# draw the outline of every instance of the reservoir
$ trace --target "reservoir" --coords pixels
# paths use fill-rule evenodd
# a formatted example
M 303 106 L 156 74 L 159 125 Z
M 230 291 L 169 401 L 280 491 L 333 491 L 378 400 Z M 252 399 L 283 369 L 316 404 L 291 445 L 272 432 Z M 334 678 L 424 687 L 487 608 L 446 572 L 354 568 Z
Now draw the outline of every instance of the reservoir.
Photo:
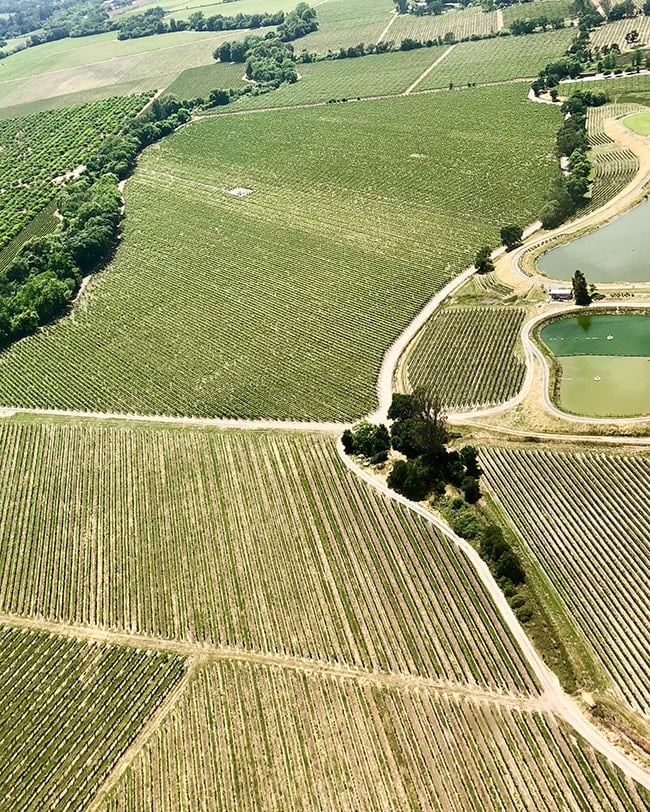
M 541 329 L 540 338 L 556 358 L 560 369 L 559 407 L 568 413 L 597 417 L 625 417 L 650 415 L 650 314 L 585 314 L 554 321 Z
M 588 282 L 650 282 L 650 248 L 648 236 L 650 232 L 650 199 L 647 199 L 610 223 L 592 232 L 552 249 L 537 260 L 537 266 L 540 272 L 551 278 L 566 281 L 570 281 L 575 270 L 580 269 L 585 275 Z

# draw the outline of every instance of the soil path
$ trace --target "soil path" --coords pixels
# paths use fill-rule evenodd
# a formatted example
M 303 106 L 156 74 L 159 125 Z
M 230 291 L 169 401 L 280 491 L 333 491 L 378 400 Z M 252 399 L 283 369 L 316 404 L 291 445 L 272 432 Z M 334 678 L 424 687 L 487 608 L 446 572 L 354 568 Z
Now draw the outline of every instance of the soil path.
M 457 44 L 452 45 L 427 68 L 404 92 L 404 96 L 410 95 L 421 82 L 453 51 Z
M 330 663 L 290 655 L 266 653 L 238 648 L 221 647 L 197 641 L 191 642 L 156 637 L 95 627 L 10 614 L 0 614 L 0 625 L 46 632 L 89 642 L 124 646 L 141 649 L 170 652 L 188 658 L 193 665 L 222 660 L 286 668 L 327 678 L 347 679 L 380 686 L 428 691 L 473 699 L 526 710 L 542 710 L 544 706 L 541 698 L 526 694 L 493 691 L 465 683 L 431 678 L 396 672 L 373 671 L 338 663 Z
M 377 39 L 377 43 L 382 42 L 385 37 L 388 33 L 390 29 L 399 15 L 398 11 L 395 8 L 391 13 L 392 15 L 390 20 L 382 32 Z
M 496 14 L 497 32 L 501 32 L 503 30 L 504 26 L 503 12 L 502 9 L 497 9 Z
M 494 579 L 487 565 L 469 543 L 457 535 L 444 523 L 419 504 L 412 502 L 389 488 L 365 470 L 358 467 L 345 452 L 340 439 L 336 446 L 341 460 L 348 469 L 384 496 L 403 505 L 418 514 L 454 543 L 470 561 L 481 581 L 490 595 L 514 639 L 517 643 L 541 686 L 543 706 L 567 723 L 595 749 L 641 785 L 650 790 L 650 772 L 628 756 L 608 739 L 590 720 L 580 706 L 564 692 L 555 674 L 546 666 L 510 607 L 501 589 Z

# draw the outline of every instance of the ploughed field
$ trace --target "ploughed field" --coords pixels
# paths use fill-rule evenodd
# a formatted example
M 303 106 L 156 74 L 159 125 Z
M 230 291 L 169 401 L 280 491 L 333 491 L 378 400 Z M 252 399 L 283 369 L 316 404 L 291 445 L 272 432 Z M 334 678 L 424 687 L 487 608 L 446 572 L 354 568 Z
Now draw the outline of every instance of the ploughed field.
M 484 449 L 481 454 L 485 480 L 504 509 L 538 565 L 549 578 L 568 611 L 623 697 L 631 707 L 646 714 L 650 711 L 650 665 L 647 654 L 650 646 L 650 604 L 648 539 L 650 535 L 650 523 L 647 510 L 650 476 L 650 461 L 646 455 L 630 456 L 615 454 Z
M 377 372 L 385 350 L 433 293 L 473 260 L 477 247 L 495 241 L 506 210 L 509 220 L 525 223 L 535 219 L 555 165 L 548 147 L 560 116 L 556 110 L 527 102 L 523 86 L 514 85 L 462 93 L 392 99 L 331 107 L 211 119 L 193 124 L 146 151 L 126 189 L 127 211 L 123 242 L 112 265 L 90 284 L 87 299 L 71 318 L 7 351 L 0 359 L 0 402 L 6 405 L 128 412 L 308 419 L 348 419 L 372 410 Z M 228 192 L 235 189 L 253 190 L 242 198 Z M 517 183 L 513 186 L 512 167 L 517 166 Z

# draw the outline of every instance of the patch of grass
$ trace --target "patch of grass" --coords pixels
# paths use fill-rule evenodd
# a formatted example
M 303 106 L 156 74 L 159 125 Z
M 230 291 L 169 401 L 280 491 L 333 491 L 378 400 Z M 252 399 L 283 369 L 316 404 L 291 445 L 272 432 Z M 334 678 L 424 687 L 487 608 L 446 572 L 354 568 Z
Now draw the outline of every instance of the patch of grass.
M 641 113 L 626 117 L 624 122 L 627 127 L 633 131 L 643 136 L 646 136 L 650 135 L 650 112 L 645 113 Z

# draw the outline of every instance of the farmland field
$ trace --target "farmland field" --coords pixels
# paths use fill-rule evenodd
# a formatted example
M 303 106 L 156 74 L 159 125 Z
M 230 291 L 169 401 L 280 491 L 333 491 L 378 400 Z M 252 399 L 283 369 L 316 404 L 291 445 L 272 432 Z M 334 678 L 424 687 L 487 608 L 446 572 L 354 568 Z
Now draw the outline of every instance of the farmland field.
M 456 409 L 501 403 L 514 396 L 523 383 L 525 368 L 521 352 L 517 352 L 520 331 L 526 312 L 524 308 L 492 307 L 486 308 L 449 308 L 438 312 L 427 324 L 414 348 L 409 352 L 404 372 L 409 388 L 424 386 L 435 392 L 447 408 Z
M 69 97 L 79 93 L 81 102 L 89 95 L 101 92 L 112 95 L 122 92 L 144 92 L 164 88 L 170 84 L 186 69 L 214 63 L 212 54 L 216 46 L 225 40 L 245 36 L 242 32 L 216 33 L 209 32 L 177 32 L 137 39 L 118 41 L 113 33 L 80 38 L 61 40 L 25 50 L 2 61 L 2 81 L 0 85 L 0 106 L 5 107 L 36 103 L 61 96 Z
M 514 20 L 538 20 L 543 17 L 550 19 L 565 19 L 572 16 L 572 4 L 571 0 L 536 0 L 533 2 L 517 3 L 506 7 L 503 11 L 504 24 L 507 28 Z
M 457 86 L 471 82 L 481 83 L 519 78 L 533 78 L 550 61 L 561 56 L 566 50 L 573 36 L 569 29 L 519 37 L 499 38 L 458 44 L 454 49 L 418 86 L 418 90 L 445 87 L 452 83 Z
M 513 451 L 487 449 L 481 452 L 485 477 L 539 566 L 544 571 L 629 706 L 646 714 L 650 711 L 650 665 L 647 654 L 650 643 L 650 605 L 648 539 L 650 535 L 650 523 L 647 510 L 650 461 L 647 456 L 628 457 L 616 454 L 556 453 L 541 451 Z
M 245 68 L 240 64 L 221 62 L 187 69 L 176 78 L 174 82 L 165 89 L 165 93 L 171 94 L 182 100 L 190 100 L 194 98 L 208 98 L 211 91 L 217 89 L 242 88 L 246 84 L 243 79 Z
M 52 111 L 12 120 L 0 121 L 0 169 L 3 187 L 0 197 L 0 248 L 11 240 L 52 201 L 58 191 L 53 179 L 84 163 L 92 152 L 100 143 L 105 133 L 114 133 L 146 102 L 143 96 L 132 96 L 103 101 L 59 111 Z
M 353 47 L 360 43 L 371 44 L 376 43 L 391 19 L 394 6 L 391 0 L 328 0 L 317 8 L 319 29 L 296 41 L 297 50 L 326 54 L 329 50 L 338 51 L 340 47 Z M 387 39 L 393 39 L 392 30 Z
M 308 809 L 375 812 L 401 812 L 426 809 L 459 812 L 534 810 L 642 810 L 650 801 L 649 796 L 624 778 L 548 714 L 513 708 L 488 698 L 453 697 L 433 690 L 385 687 L 366 679 L 362 681 L 321 676 L 291 669 L 236 663 L 216 663 L 200 672 L 183 701 L 140 753 L 101 809 L 107 812 L 141 812 L 151 809 L 151 792 L 155 791 L 157 812 L 200 809 L 209 812 L 233 809 L 245 811 Z
M 418 16 L 410 14 L 399 15 L 391 27 L 387 38 L 400 42 L 404 39 L 409 38 L 424 41 L 443 38 L 450 32 L 457 40 L 474 35 L 483 36 L 497 32 L 497 12 L 483 12 L 479 7 L 470 7 L 461 11 L 454 10 L 441 15 L 430 15 Z
M 5 516 L 0 543 L 0 608 L 2 612 L 131 631 L 163 638 L 204 641 L 224 647 L 421 676 L 520 694 L 535 692 L 535 683 L 478 577 L 462 554 L 418 516 L 383 498 L 342 467 L 331 439 L 297 435 L 176 430 L 110 429 L 101 426 L 2 425 L 1 514 Z
M 2 683 L 3 701 L 0 713 L 0 789 L 2 809 L 29 812 L 48 810 L 81 809 L 96 792 L 122 753 L 183 674 L 184 660 L 173 655 L 81 642 L 40 632 L 17 629 L 2 625 L 0 629 L 0 679 Z
M 509 219 L 525 223 L 534 220 L 555 167 L 550 148 L 560 112 L 527 102 L 523 86 L 512 86 L 271 113 L 214 118 L 193 124 L 143 154 L 138 169 L 126 187 L 127 210 L 123 243 L 113 264 L 91 284 L 85 306 L 48 331 L 19 343 L 0 357 L 0 400 L 2 404 L 148 413 L 345 419 L 371 410 L 375 378 L 385 349 L 428 298 L 474 258 L 476 246 L 495 242 L 506 203 Z M 247 198 L 236 198 L 224 192 L 237 186 L 254 190 Z M 517 194 L 513 198 L 512 167 L 517 166 Z
M 317 62 L 299 66 L 300 79 L 297 83 L 257 97 L 243 97 L 233 106 L 227 108 L 227 112 L 234 110 L 284 106 L 318 102 L 402 93 L 445 51 L 444 47 L 431 47 L 408 52 L 396 52 L 349 59 Z
M 650 43 L 650 17 L 639 15 L 634 17 L 606 23 L 591 32 L 590 41 L 592 45 L 601 47 L 605 45 L 618 44 L 622 52 L 630 51 L 634 47 L 641 45 L 648 47 Z M 640 40 L 633 46 L 625 41 L 625 35 L 632 30 L 638 31 Z

